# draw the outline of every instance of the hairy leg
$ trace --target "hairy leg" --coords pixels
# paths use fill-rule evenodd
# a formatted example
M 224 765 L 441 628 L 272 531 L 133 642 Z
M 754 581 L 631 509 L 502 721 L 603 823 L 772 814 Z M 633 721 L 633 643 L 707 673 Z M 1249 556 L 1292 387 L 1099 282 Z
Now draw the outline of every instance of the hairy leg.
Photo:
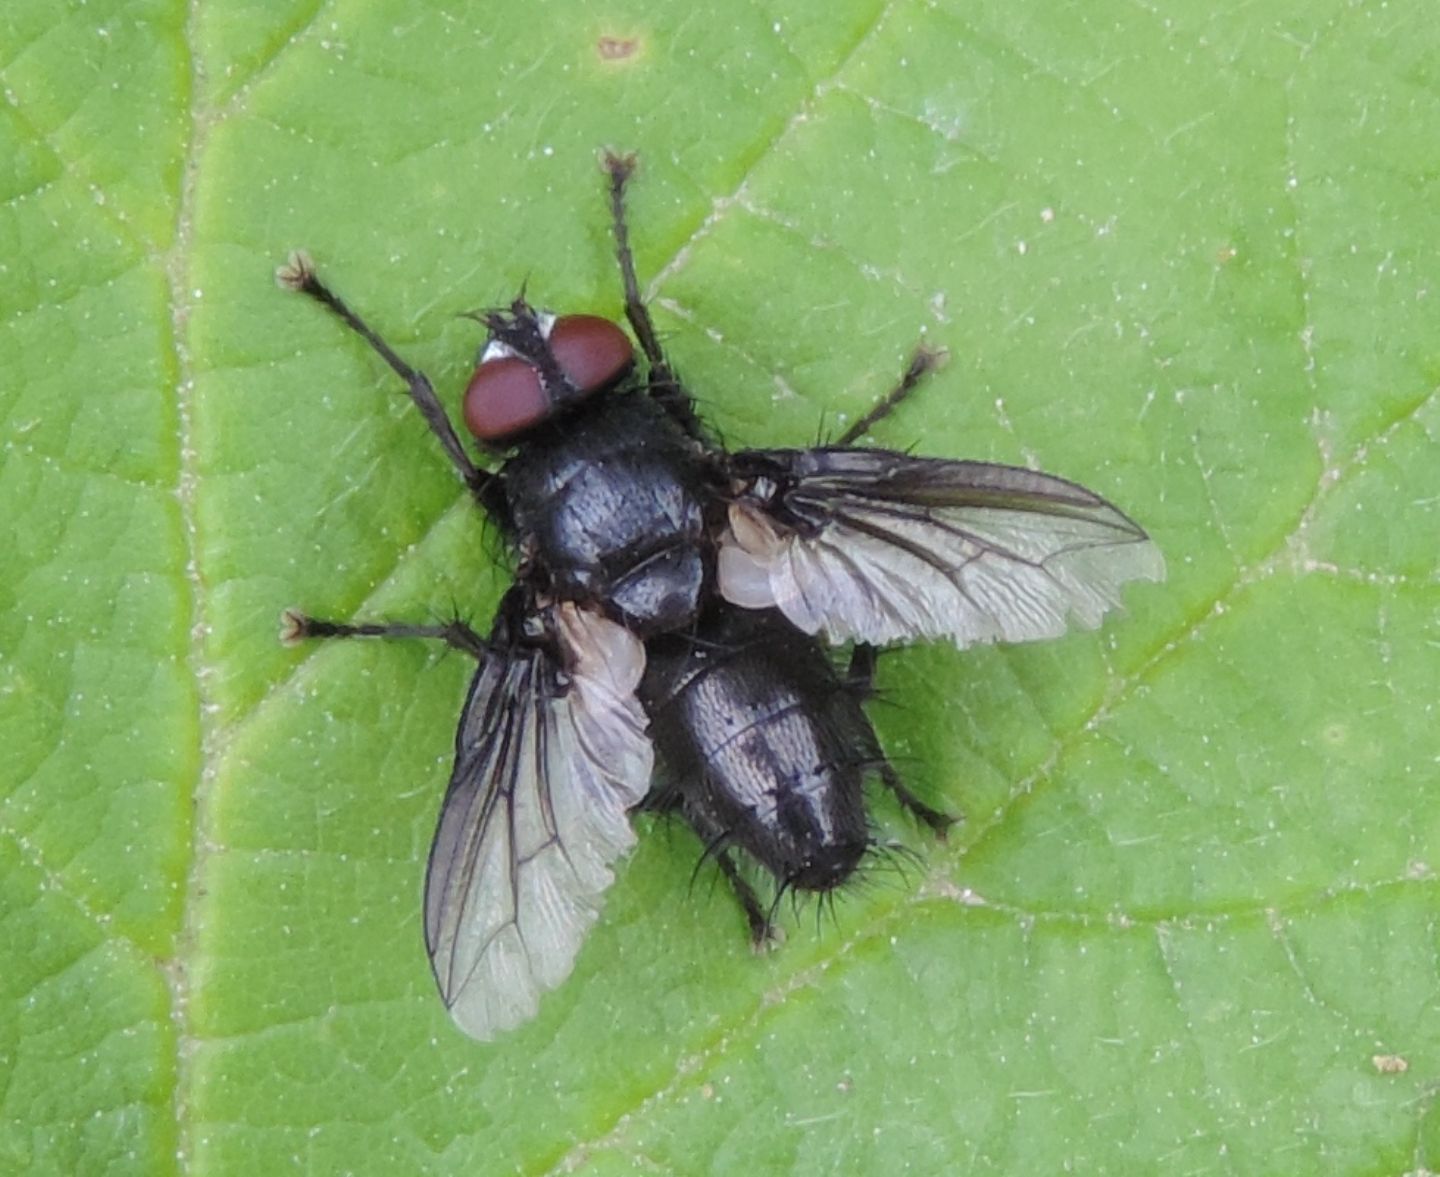
M 500 502 L 498 480 L 495 475 L 479 469 L 466 452 L 428 378 L 403 360 L 374 330 L 318 277 L 309 258 L 297 251 L 277 273 L 277 279 L 282 286 L 306 295 L 325 307 L 350 329 L 367 342 L 405 383 L 408 393 L 463 481 L 477 500 L 488 509 L 495 510 Z
M 692 399 L 680 384 L 665 357 L 647 307 L 641 294 L 630 244 L 625 204 L 625 189 L 636 165 L 635 155 L 605 151 L 601 162 L 609 178 L 609 194 L 616 255 L 624 288 L 626 317 L 640 343 L 649 364 L 650 393 L 691 437 L 704 441 L 705 431 L 694 410 Z
M 304 640 L 336 638 L 417 638 L 443 641 L 452 648 L 471 655 L 478 660 L 484 657 L 487 647 L 484 639 L 464 622 L 457 620 L 441 624 L 418 624 L 398 622 L 350 623 L 315 618 L 294 610 L 287 610 L 284 615 L 283 642 L 292 643 Z
M 878 770 L 883 782 L 895 795 L 903 807 L 931 828 L 937 835 L 944 837 L 948 829 L 958 818 L 935 809 L 925 804 L 906 786 L 893 766 L 879 749 L 877 741 L 875 752 Z M 874 692 L 873 683 L 879 652 L 875 646 L 863 643 L 854 646 L 847 674 L 849 685 L 863 699 L 870 697 Z
M 944 362 L 945 352 L 930 349 L 922 345 L 917 349 L 899 382 L 863 416 L 849 427 L 835 440 L 835 445 L 850 446 L 880 421 L 896 410 L 920 385 L 926 376 L 938 368 Z

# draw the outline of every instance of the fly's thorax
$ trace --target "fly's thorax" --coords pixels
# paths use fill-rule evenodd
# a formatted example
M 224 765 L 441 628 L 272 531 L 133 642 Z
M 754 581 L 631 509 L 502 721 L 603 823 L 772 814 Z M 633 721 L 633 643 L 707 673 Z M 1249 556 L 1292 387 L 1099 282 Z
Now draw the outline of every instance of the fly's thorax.
M 702 454 L 642 388 L 615 391 L 579 406 L 560 426 L 539 431 L 520 446 L 501 472 L 519 543 L 550 576 L 549 591 L 563 599 L 601 602 L 643 636 L 682 628 L 692 620 L 714 568 L 706 527 L 707 477 Z

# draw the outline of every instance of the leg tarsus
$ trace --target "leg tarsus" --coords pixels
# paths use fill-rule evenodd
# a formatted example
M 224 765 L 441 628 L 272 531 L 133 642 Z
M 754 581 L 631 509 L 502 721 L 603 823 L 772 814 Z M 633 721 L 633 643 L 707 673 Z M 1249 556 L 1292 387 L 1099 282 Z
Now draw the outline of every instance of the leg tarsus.
M 744 910 L 750 929 L 752 944 L 757 950 L 761 950 L 780 939 L 779 929 L 772 922 L 759 901 L 754 889 L 741 874 L 727 850 L 720 850 L 713 855 Z
M 947 354 L 942 350 L 929 348 L 922 343 L 913 354 L 905 372 L 894 388 L 877 402 L 868 412 L 843 432 L 833 444 L 843 446 L 851 445 L 880 421 L 892 413 L 920 384 L 926 376 L 944 363 Z
M 901 804 L 917 818 L 929 826 L 940 839 L 945 840 L 949 827 L 958 822 L 959 818 L 934 809 L 923 802 L 905 785 L 892 765 L 882 759 L 878 768 L 884 784 L 894 793 Z
M 750 928 L 752 943 L 758 949 L 771 942 L 778 942 L 781 938 L 779 931 L 770 921 L 753 888 L 740 872 L 729 850 L 730 831 L 693 796 L 686 798 L 682 790 L 672 790 L 665 799 L 677 801 L 679 810 L 705 847 L 692 875 L 692 883 L 705 862 L 712 859 L 716 862 L 744 910 Z
M 925 804 L 906 786 L 895 769 L 879 750 L 878 742 L 871 746 L 883 783 L 893 792 L 904 808 L 926 824 L 943 840 L 949 828 L 958 821 L 957 817 L 939 811 Z M 866 643 L 857 643 L 853 649 L 846 678 L 852 690 L 857 692 L 862 701 L 874 695 L 874 678 L 880 651 L 876 646 Z
M 640 291 L 630 244 L 624 199 L 626 185 L 635 168 L 636 158 L 633 153 L 620 154 L 606 149 L 602 156 L 602 164 L 610 179 L 609 194 L 617 258 L 624 288 L 626 317 L 640 342 L 651 367 L 652 384 L 662 372 L 665 379 L 673 380 L 659 344 L 657 335 Z
M 314 639 L 370 637 L 381 638 L 414 638 L 440 640 L 452 648 L 469 654 L 479 660 L 488 652 L 485 640 L 469 625 L 457 619 L 441 624 L 420 624 L 385 622 L 375 623 L 350 623 L 316 618 L 288 608 L 282 615 L 281 640 L 287 644 Z
M 408 393 L 471 493 L 483 504 L 496 476 L 477 467 L 464 449 L 428 378 L 403 360 L 373 329 L 336 294 L 318 278 L 311 260 L 305 253 L 296 251 L 276 274 L 277 280 L 283 287 L 304 294 L 324 306 L 369 345 L 405 383 Z

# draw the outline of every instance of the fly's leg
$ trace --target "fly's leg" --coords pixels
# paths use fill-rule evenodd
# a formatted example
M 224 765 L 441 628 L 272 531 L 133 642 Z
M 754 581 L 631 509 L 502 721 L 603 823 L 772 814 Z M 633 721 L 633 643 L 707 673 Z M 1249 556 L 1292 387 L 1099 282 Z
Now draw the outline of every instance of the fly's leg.
M 626 317 L 640 342 L 651 368 L 652 375 L 673 380 L 653 325 L 640 291 L 630 244 L 624 201 L 625 188 L 635 168 L 636 160 L 634 154 L 619 154 L 608 150 L 603 153 L 602 164 L 609 177 L 609 195 L 617 258 L 624 287 Z
M 898 773 L 888 761 L 881 759 L 879 769 L 883 783 L 895 794 L 900 803 L 916 817 L 930 827 L 938 837 L 943 839 L 947 834 L 949 827 L 957 822 L 959 818 L 934 809 L 927 805 L 905 786 Z
M 874 693 L 874 679 L 878 664 L 879 649 L 875 646 L 867 643 L 857 643 L 853 648 L 847 674 L 847 680 L 862 701 L 869 699 Z
M 282 641 L 288 644 L 311 639 L 346 638 L 379 638 L 426 639 L 443 641 L 452 648 L 468 654 L 479 660 L 484 659 L 488 648 L 485 640 L 468 625 L 458 619 L 442 624 L 417 624 L 393 622 L 363 623 L 350 623 L 314 618 L 294 610 L 286 610 L 283 616 Z
M 937 369 L 944 362 L 945 352 L 928 348 L 922 344 L 915 352 L 899 382 L 863 416 L 849 427 L 833 443 L 842 446 L 851 445 L 892 412 L 915 391 L 929 373 Z
M 647 307 L 641 294 L 630 244 L 624 197 L 626 186 L 636 166 L 635 156 L 606 150 L 602 156 L 602 164 L 609 178 L 609 196 L 617 259 L 624 289 L 626 318 L 639 341 L 649 364 L 650 393 L 691 437 L 703 440 L 704 430 L 696 414 L 690 397 L 679 383 L 665 358 Z
M 875 762 L 883 783 L 891 790 L 904 808 L 931 828 L 942 839 L 958 818 L 928 806 L 907 787 L 893 766 L 879 749 L 877 743 L 874 749 Z M 874 645 L 860 643 L 854 647 L 847 676 L 850 686 L 863 701 L 873 695 L 873 684 L 879 652 Z
M 465 451 L 428 378 L 403 360 L 375 331 L 318 277 L 308 256 L 296 251 L 277 272 L 277 280 L 284 287 L 306 295 L 325 307 L 370 345 L 405 383 L 410 397 L 439 441 L 463 482 L 481 505 L 505 518 L 497 475 L 479 469 Z
M 762 906 L 754 889 L 742 875 L 728 851 L 720 850 L 713 855 L 745 912 L 753 945 L 758 951 L 779 938 L 779 933 Z
M 705 845 L 705 850 L 696 866 L 697 872 L 709 858 L 717 863 L 744 910 L 750 930 L 752 943 L 757 950 L 780 939 L 780 934 L 762 905 L 753 887 L 741 874 L 726 844 L 730 833 L 713 817 L 696 804 L 686 804 L 682 801 L 680 807 L 686 819 Z

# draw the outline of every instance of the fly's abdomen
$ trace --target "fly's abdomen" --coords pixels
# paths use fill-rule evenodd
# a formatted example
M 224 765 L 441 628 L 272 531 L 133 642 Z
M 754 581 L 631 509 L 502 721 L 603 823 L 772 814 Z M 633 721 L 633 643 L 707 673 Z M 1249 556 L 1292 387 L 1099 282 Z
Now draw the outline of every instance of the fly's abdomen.
M 652 666 L 641 692 L 651 715 L 651 732 L 670 781 L 687 816 L 709 842 L 743 849 L 789 887 L 823 892 L 840 884 L 852 873 L 870 843 L 863 801 L 863 778 L 875 755 L 874 735 L 856 697 L 839 680 L 827 657 L 814 641 L 797 633 L 775 615 L 725 609 L 702 623 L 695 634 L 651 647 Z

